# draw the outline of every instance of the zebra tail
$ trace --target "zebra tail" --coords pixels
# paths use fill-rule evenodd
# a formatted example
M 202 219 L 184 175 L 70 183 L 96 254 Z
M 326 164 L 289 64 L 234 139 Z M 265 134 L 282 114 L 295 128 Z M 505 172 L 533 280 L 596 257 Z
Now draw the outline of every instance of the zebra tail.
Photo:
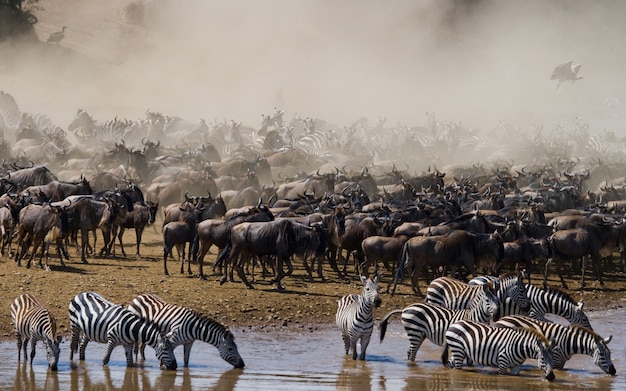
M 385 336 L 389 319 L 394 314 L 403 312 L 403 310 L 399 309 L 395 310 L 393 310 L 386 314 L 379 325 L 380 335 L 380 343 L 382 343 Z

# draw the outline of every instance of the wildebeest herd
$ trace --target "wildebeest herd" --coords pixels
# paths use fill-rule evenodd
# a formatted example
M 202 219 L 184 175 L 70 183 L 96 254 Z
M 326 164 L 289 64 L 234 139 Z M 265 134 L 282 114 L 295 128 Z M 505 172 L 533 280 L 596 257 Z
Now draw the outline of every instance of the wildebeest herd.
M 302 261 L 309 278 L 324 279 L 323 266 L 326 262 L 339 279 L 359 274 L 367 286 L 381 282 L 368 280 L 372 266 L 377 276 L 381 265 L 394 276 L 386 289 L 393 295 L 406 274 L 416 295 L 423 297 L 418 281 L 420 277 L 430 284 L 425 303 L 404 308 L 401 315 L 411 341 L 409 356 L 413 360 L 423 338 L 450 347 L 452 356 L 447 365 L 459 368 L 464 359 L 505 369 L 528 357 L 537 357 L 547 376 L 564 361 L 550 360 L 556 337 L 549 337 L 543 323 L 514 323 L 531 331 L 521 335 L 483 329 L 482 323 L 507 315 L 528 314 L 543 321 L 544 313 L 556 313 L 571 320 L 580 308 L 561 292 L 548 286 L 548 276 L 554 266 L 564 288 L 563 271 L 579 273 L 584 287 L 589 259 L 596 278 L 602 286 L 604 266 L 625 268 L 624 258 L 613 259 L 613 253 L 623 254 L 626 228 L 622 201 L 624 193 L 623 160 L 624 142 L 612 134 L 590 135 L 587 125 L 576 119 L 571 130 L 560 127 L 546 133 L 539 126 L 527 134 L 504 124 L 486 133 L 439 121 L 430 113 L 427 127 L 386 126 L 383 118 L 373 125 L 363 118 L 342 129 L 324 121 L 295 116 L 288 124 L 281 109 L 263 117 L 260 128 L 248 128 L 235 121 L 191 122 L 147 110 L 145 119 L 97 121 L 81 109 L 65 131 L 43 114 L 22 113 L 9 93 L 0 93 L 1 169 L 0 223 L 3 254 L 28 267 L 39 256 L 39 265 L 49 271 L 49 245 L 55 244 L 61 267 L 69 257 L 67 246 L 77 246 L 83 264 L 92 256 L 126 256 L 122 240 L 124 229 L 135 229 L 138 258 L 144 228 L 162 216 L 164 275 L 168 275 L 167 261 L 177 254 L 181 273 L 193 274 L 192 264 L 197 265 L 197 277 L 205 279 L 205 257 L 211 246 L 220 249 L 211 271 L 221 276 L 221 284 L 240 280 L 251 289 L 256 267 L 272 276 L 278 290 L 283 291 L 283 280 L 293 272 L 293 259 Z M 466 289 L 472 292 L 458 308 L 429 298 L 440 276 L 449 272 L 452 277 L 484 274 L 501 275 L 499 279 L 483 281 L 489 288 L 464 287 L 447 298 L 460 301 Z M 528 350 L 503 353 L 502 363 L 480 350 L 474 335 L 492 335 L 496 341 L 516 340 Z M 448 318 L 447 329 L 427 330 L 411 319 L 429 316 Z M 356 349 L 349 323 L 337 310 L 347 350 Z M 586 338 L 567 337 L 599 346 L 609 343 L 582 325 Z M 515 274 L 518 291 L 501 290 L 507 271 L 525 269 Z M 168 368 L 167 343 L 146 331 L 159 351 Z M 358 318 L 360 308 L 374 308 L 354 295 L 349 301 L 361 307 L 342 312 Z M 606 373 L 615 374 L 609 356 L 595 361 Z M 364 339 L 373 326 L 369 321 L 355 326 Z M 530 284 L 532 273 L 543 274 L 543 289 Z M 484 163 L 462 164 L 480 155 Z M 508 139 L 508 144 L 497 144 L 498 139 Z M 522 306 L 514 298 L 527 298 Z

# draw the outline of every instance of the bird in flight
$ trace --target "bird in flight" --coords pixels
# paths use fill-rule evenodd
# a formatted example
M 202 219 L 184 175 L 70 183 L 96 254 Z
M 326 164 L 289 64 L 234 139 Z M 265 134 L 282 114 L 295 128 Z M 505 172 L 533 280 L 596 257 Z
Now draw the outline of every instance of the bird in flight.
M 53 43 L 58 45 L 60 41 L 64 38 L 64 33 L 66 29 L 66 26 L 63 26 L 61 31 L 54 32 L 48 37 L 47 42 L 48 43 Z
M 557 80 L 557 90 L 561 83 L 567 81 L 571 81 L 572 83 L 577 80 L 584 78 L 578 75 L 579 71 L 581 67 L 581 64 L 573 64 L 573 59 L 563 64 L 558 65 L 553 71 L 551 76 L 551 80 Z

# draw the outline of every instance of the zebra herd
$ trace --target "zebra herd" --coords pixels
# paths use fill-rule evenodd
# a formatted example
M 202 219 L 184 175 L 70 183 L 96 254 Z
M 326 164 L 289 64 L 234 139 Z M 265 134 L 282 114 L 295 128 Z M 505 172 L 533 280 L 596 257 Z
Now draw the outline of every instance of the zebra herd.
M 213 345 L 218 349 L 222 358 L 237 368 L 244 368 L 244 362 L 239 353 L 232 333 L 220 323 L 187 308 L 167 303 L 154 294 L 138 295 L 128 307 L 113 303 L 100 294 L 92 291 L 78 293 L 69 303 L 69 313 L 71 333 L 70 352 L 70 361 L 74 359 L 74 354 L 78 351 L 80 361 L 84 361 L 87 344 L 91 341 L 106 344 L 106 351 L 102 365 L 108 365 L 114 347 L 124 346 L 127 367 L 134 366 L 134 353 L 145 360 L 144 348 L 146 344 L 153 348 L 160 365 L 169 370 L 176 370 L 177 364 L 173 349 L 179 345 L 184 345 L 184 366 L 188 367 L 190 350 L 194 340 L 200 340 Z M 52 371 L 57 371 L 62 337 L 57 335 L 56 319 L 35 295 L 27 292 L 17 297 L 11 305 L 11 315 L 17 339 L 19 362 L 23 348 L 25 361 L 27 357 L 27 343 L 31 343 L 30 361 L 32 365 L 35 354 L 36 341 L 43 341 L 46 348 L 48 365 Z
M 474 363 L 498 368 L 498 374 L 506 374 L 509 369 L 512 374 L 518 374 L 521 366 L 528 358 L 536 359 L 545 379 L 551 381 L 555 379 L 553 369 L 563 369 L 567 361 L 575 354 L 583 354 L 591 356 L 598 367 L 608 375 L 617 375 L 608 345 L 613 337 L 603 338 L 594 331 L 582 308 L 583 301 L 576 303 L 564 292 L 554 289 L 542 289 L 523 283 L 524 273 L 516 272 L 497 277 L 485 276 L 476 277 L 468 283 L 448 277 L 438 277 L 430 283 L 425 302 L 412 304 L 404 308 L 390 311 L 381 320 L 379 326 L 381 344 L 384 339 L 390 318 L 396 314 L 401 314 L 401 322 L 408 336 L 410 345 L 407 355 L 408 361 L 415 361 L 417 352 L 426 338 L 442 348 L 441 363 L 448 368 L 461 369 L 465 362 L 471 367 Z M 374 329 L 373 312 L 375 303 L 379 302 L 377 279 L 372 280 L 361 277 L 365 286 L 361 296 L 353 294 L 339 299 L 335 322 L 341 331 L 347 355 L 352 350 L 352 358 L 357 359 L 357 342 L 362 343 L 359 359 L 364 360 L 366 350 Z M 545 317 L 547 313 L 558 315 L 569 321 L 570 325 L 566 326 L 548 321 Z

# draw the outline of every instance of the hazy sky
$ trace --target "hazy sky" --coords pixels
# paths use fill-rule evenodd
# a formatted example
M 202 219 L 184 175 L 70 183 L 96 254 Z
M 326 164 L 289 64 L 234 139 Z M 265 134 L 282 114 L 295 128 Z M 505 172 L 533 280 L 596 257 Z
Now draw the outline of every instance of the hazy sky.
M 287 119 L 297 115 L 324 119 L 343 127 L 360 117 L 388 117 L 388 124 L 424 125 L 427 112 L 435 112 L 439 120 L 461 122 L 471 127 L 488 128 L 501 121 L 526 124 L 541 123 L 549 127 L 579 116 L 597 126 L 615 125 L 624 115 L 626 4 L 622 1 L 600 1 L 392 0 L 315 0 L 153 1 L 42 0 L 37 33 L 43 42 L 52 31 L 68 26 L 66 37 L 59 46 L 42 51 L 22 51 L 0 68 L 0 88 L 12 94 L 24 111 L 49 113 L 63 127 L 80 107 L 102 120 L 118 115 L 133 119 L 141 117 L 147 108 L 193 120 L 235 119 L 254 127 L 277 106 L 285 110 Z M 570 59 L 583 64 L 580 73 L 585 79 L 558 88 L 549 76 L 555 66 Z M 143 26 L 130 17 L 129 5 L 144 4 Z

